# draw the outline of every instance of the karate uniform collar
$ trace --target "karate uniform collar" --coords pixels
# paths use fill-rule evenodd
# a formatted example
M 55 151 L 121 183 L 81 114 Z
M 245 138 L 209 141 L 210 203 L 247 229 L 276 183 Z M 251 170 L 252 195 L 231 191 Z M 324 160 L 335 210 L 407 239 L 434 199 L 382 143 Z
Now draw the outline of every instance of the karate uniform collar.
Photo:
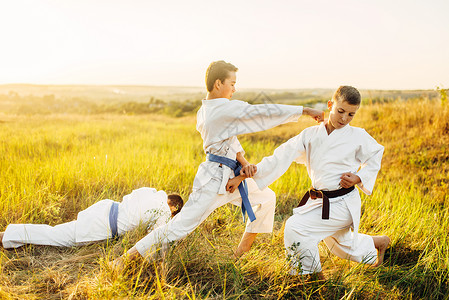
M 318 125 L 321 131 L 325 131 L 323 132 L 327 135 L 326 136 L 329 136 L 333 134 L 334 132 L 338 132 L 338 134 L 342 133 L 349 129 L 351 127 L 350 124 L 348 124 L 342 128 L 338 129 L 334 129 L 331 133 L 330 135 L 328 134 L 327 134 L 327 130 L 325 126 L 325 122 L 322 122 Z
M 217 99 L 212 99 L 208 100 L 204 99 L 202 101 L 202 105 L 217 105 L 224 104 L 230 101 L 229 99 L 225 98 L 215 98 Z

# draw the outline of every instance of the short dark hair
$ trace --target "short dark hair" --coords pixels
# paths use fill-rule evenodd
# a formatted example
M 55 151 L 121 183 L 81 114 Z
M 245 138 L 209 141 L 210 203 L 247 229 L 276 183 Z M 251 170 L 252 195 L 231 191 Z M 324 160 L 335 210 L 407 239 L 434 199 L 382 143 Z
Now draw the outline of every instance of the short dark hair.
M 172 206 L 176 208 L 176 210 L 172 213 L 172 217 L 174 217 L 180 211 L 184 204 L 183 200 L 180 195 L 176 194 L 169 194 L 167 203 L 168 201 L 169 206 Z
M 335 92 L 332 99 L 335 101 L 340 102 L 345 101 L 350 104 L 353 105 L 360 105 L 361 101 L 361 96 L 358 90 L 355 88 L 351 86 L 340 86 Z
M 210 92 L 213 90 L 214 83 L 218 78 L 223 83 L 225 79 L 229 77 L 229 72 L 237 72 L 238 68 L 233 65 L 222 60 L 218 61 L 215 61 L 210 64 L 206 71 L 205 81 L 206 83 L 207 91 Z

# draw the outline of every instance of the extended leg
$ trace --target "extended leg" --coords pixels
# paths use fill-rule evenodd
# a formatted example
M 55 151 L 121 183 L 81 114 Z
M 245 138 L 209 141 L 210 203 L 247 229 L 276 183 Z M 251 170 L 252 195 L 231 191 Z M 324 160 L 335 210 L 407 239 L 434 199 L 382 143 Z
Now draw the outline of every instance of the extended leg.
M 4 248 L 16 248 L 28 244 L 43 245 L 69 247 L 75 245 L 75 227 L 76 221 L 70 222 L 54 226 L 39 224 L 10 224 L 6 229 L 2 238 L 2 243 Z
M 331 252 L 342 258 L 364 263 L 371 264 L 375 267 L 380 266 L 383 262 L 383 258 L 386 250 L 391 240 L 386 236 L 372 236 L 359 233 L 354 241 L 354 233 L 348 228 L 339 231 L 323 240 L 331 251 Z
M 158 228 L 152 231 L 135 245 L 135 249 L 143 256 L 150 259 L 161 249 L 165 249 L 170 242 L 176 241 L 184 238 L 198 226 L 217 208 L 227 203 L 226 201 L 226 197 L 217 195 L 217 191 L 221 182 L 214 179 L 209 182 L 207 186 L 202 189 L 194 191 L 190 196 L 189 199 L 178 214 L 165 225 Z

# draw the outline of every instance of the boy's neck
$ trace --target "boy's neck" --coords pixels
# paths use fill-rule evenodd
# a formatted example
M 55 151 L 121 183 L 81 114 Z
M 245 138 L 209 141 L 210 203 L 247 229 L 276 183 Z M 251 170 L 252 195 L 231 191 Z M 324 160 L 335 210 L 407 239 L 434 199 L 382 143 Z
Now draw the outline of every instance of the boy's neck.
M 220 94 L 213 91 L 212 92 L 208 92 L 205 99 L 207 100 L 211 100 L 215 99 L 224 98 L 224 97 L 220 95 Z
M 331 123 L 329 118 L 325 124 L 325 127 L 328 135 L 330 135 L 335 129 L 335 128 Z

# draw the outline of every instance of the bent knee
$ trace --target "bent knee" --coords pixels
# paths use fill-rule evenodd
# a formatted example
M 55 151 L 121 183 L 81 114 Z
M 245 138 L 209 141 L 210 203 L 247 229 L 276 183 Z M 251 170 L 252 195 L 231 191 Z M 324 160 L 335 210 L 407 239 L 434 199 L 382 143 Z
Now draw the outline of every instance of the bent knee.
M 289 237 L 296 235 L 297 235 L 297 230 L 295 230 L 295 223 L 291 216 L 289 217 L 285 223 L 284 230 L 284 238 Z
M 255 202 L 259 204 L 265 209 L 273 209 L 274 211 L 276 204 L 276 195 L 271 189 L 267 188 L 263 190 L 263 194 L 258 196 L 259 197 L 255 197 Z
M 306 240 L 309 235 L 309 231 L 305 228 L 302 225 L 300 218 L 299 219 L 296 215 L 292 215 L 294 216 L 289 217 L 286 222 L 284 228 L 284 238 L 292 238 L 296 240 Z
M 276 195 L 274 191 L 267 187 L 265 190 L 265 191 L 270 198 L 276 198 Z

